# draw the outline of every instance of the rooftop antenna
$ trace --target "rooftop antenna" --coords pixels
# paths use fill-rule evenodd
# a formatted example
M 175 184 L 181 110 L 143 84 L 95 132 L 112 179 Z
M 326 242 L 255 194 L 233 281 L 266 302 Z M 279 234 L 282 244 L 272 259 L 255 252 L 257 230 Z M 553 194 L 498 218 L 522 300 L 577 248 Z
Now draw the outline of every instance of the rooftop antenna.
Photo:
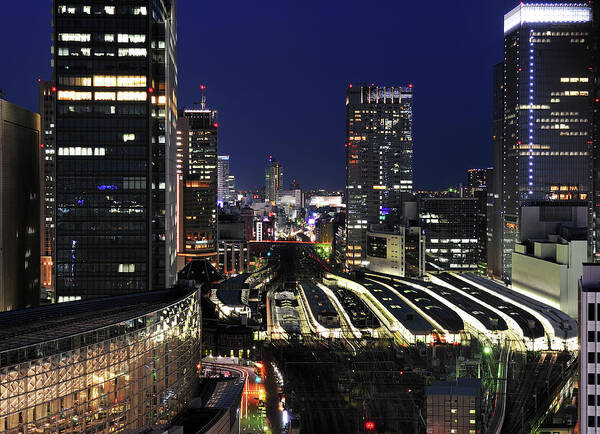
M 202 98 L 201 102 L 194 102 L 193 104 L 194 106 L 200 104 L 202 110 L 206 110 L 206 85 L 202 84 L 200 87 Z

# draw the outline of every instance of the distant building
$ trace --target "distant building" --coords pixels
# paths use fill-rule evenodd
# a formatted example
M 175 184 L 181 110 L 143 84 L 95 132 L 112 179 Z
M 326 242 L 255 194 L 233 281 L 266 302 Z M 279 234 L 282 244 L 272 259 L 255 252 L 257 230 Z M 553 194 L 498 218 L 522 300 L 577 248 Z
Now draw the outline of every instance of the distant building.
M 227 184 L 227 179 L 229 175 L 229 165 L 230 155 L 218 155 L 218 172 L 217 201 L 221 206 L 226 203 L 229 203 L 230 199 L 228 196 L 229 190 Z
M 233 205 L 236 199 L 235 184 L 235 176 L 230 174 L 230 165 L 229 167 L 230 158 L 229 154 L 224 156 L 218 156 L 218 173 L 217 202 L 221 207 L 225 204 Z
M 473 271 L 477 269 L 479 257 L 478 250 L 478 198 L 433 198 L 421 197 L 418 201 L 420 224 L 425 234 L 426 242 L 427 263 L 435 270 L 466 271 Z
M 209 259 L 215 265 L 217 261 L 217 190 L 218 176 L 217 171 L 218 133 L 217 110 L 199 109 L 182 110 L 178 119 L 178 143 L 182 157 L 182 165 L 180 177 L 179 198 L 179 254 L 183 256 L 188 260 L 194 257 L 201 257 Z
M 334 208 L 342 208 L 346 206 L 343 199 L 343 193 L 339 192 L 338 194 L 315 194 L 311 195 L 308 201 L 308 205 L 315 208 L 331 207 Z
M 283 189 L 283 169 L 280 163 L 275 160 L 271 155 L 267 161 L 267 165 L 265 173 L 265 201 L 273 204 L 277 204 L 277 196 L 279 192 Z
M 487 269 L 487 204 L 488 200 L 487 189 L 487 179 L 493 176 L 493 168 L 487 168 L 485 169 L 469 169 L 467 172 L 467 186 L 463 190 L 465 195 L 469 197 L 473 197 L 478 200 L 477 207 L 477 229 L 478 235 L 477 239 L 478 261 L 478 268 L 483 275 Z
M 422 276 L 425 271 L 425 248 L 424 237 L 421 236 L 419 228 L 406 228 L 402 226 L 396 228 L 392 231 L 373 225 L 367 233 L 366 268 L 372 271 L 402 277 L 415 277 Z M 406 263 L 410 261 L 410 265 Z M 410 257 L 409 261 L 406 260 Z
M 480 379 L 470 379 L 460 378 L 456 381 L 446 382 L 434 382 L 432 386 L 426 387 L 427 410 L 427 434 L 445 434 L 449 433 L 466 434 L 477 434 L 482 432 L 481 409 L 481 393 L 482 385 Z
M 0 311 L 20 309 L 39 305 L 40 297 L 40 140 L 40 116 L 4 100 L 0 99 L 0 263 Z M 0 414 L 6 414 L 0 407 Z
M 287 218 L 296 218 L 299 212 L 304 206 L 304 195 L 301 189 L 295 190 L 280 190 L 277 195 L 277 205 L 285 210 Z
M 412 97 L 413 93 L 412 85 L 405 87 L 386 87 L 362 85 L 350 85 L 346 92 L 346 154 L 347 264 L 347 268 L 359 268 L 366 259 L 367 230 L 370 224 L 398 225 L 402 212 L 402 203 L 405 197 L 413 191 Z
M 467 172 L 467 185 L 469 189 L 486 189 L 487 185 L 487 177 L 488 169 L 469 169 Z
M 332 258 L 336 267 L 339 269 L 344 269 L 346 262 L 346 233 L 347 235 L 346 226 L 346 218 L 345 213 L 339 213 L 335 216 L 333 229 L 334 235 L 332 246 Z
M 512 253 L 521 236 L 521 207 L 542 202 L 567 202 L 586 205 L 591 191 L 589 146 L 592 114 L 592 75 L 589 68 L 592 63 L 589 47 L 592 16 L 590 5 L 586 3 L 521 3 L 504 16 L 503 127 L 502 160 L 502 193 L 500 197 L 502 204 L 502 278 L 510 282 Z
M 218 250 L 218 270 L 225 275 L 239 274 L 248 272 L 250 259 L 249 256 L 249 245 L 248 241 L 241 239 L 219 239 Z
M 53 81 L 39 81 L 39 106 L 41 121 L 40 177 L 40 238 L 41 242 L 40 253 L 41 257 L 40 284 L 42 291 L 42 299 L 49 301 L 54 299 L 54 258 L 55 204 L 55 174 L 56 140 L 55 134 L 56 118 L 55 112 L 56 88 Z
M 199 289 L 185 294 L 170 289 L 115 297 L 53 305 L 0 314 L 0 383 L 4 388 L 0 402 L 0 421 L 3 432 L 49 431 L 58 432 L 68 425 L 73 432 L 107 432 L 108 423 L 115 432 L 139 432 L 153 425 L 163 426 L 184 409 L 196 390 L 198 379 L 197 364 L 201 356 L 201 297 Z

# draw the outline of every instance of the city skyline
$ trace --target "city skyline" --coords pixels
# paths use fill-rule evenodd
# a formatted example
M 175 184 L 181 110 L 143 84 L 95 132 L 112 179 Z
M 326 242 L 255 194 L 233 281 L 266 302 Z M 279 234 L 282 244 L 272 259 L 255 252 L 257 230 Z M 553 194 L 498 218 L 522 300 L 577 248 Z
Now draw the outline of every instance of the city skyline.
M 241 189 L 262 185 L 262 168 L 268 155 L 276 154 L 291 176 L 307 188 L 342 189 L 344 182 L 344 91 L 349 82 L 376 82 L 381 85 L 413 83 L 415 88 L 415 186 L 420 189 L 442 188 L 464 181 L 464 170 L 475 167 L 489 167 L 492 162 L 491 131 L 492 68 L 502 57 L 502 16 L 518 2 L 503 0 L 490 6 L 470 2 L 460 5 L 438 5 L 439 13 L 429 16 L 429 6 L 413 4 L 400 6 L 384 1 L 377 9 L 383 16 L 398 16 L 398 25 L 357 32 L 346 38 L 347 25 L 358 24 L 362 11 L 357 2 L 351 2 L 342 9 L 331 5 L 321 6 L 318 14 L 310 15 L 309 9 L 269 3 L 258 8 L 245 5 L 225 10 L 219 4 L 199 5 L 187 3 L 179 5 L 180 46 L 179 50 L 180 80 L 179 100 L 181 107 L 191 107 L 200 97 L 200 84 L 206 84 L 211 105 L 219 110 L 221 118 L 221 153 L 234 155 L 231 168 Z M 11 26 L 22 18 L 32 23 L 33 30 L 24 41 L 8 48 L 8 58 L 17 59 L 25 74 L 16 74 L 9 69 L 0 72 L 0 87 L 14 103 L 37 111 L 37 93 L 30 83 L 38 78 L 50 80 L 50 8 L 41 8 L 33 14 L 21 5 L 9 5 L 8 12 L 17 18 L 0 30 L 5 39 L 18 29 Z M 198 29 L 194 19 L 203 15 L 204 32 L 213 34 L 211 52 L 215 62 L 199 61 L 193 54 Z M 372 46 L 372 61 L 358 66 L 350 47 L 361 50 Z M 289 136 L 298 120 L 308 109 L 317 121 Z M 379 39 L 389 41 L 390 37 L 398 41 L 398 56 L 388 56 L 388 44 L 376 44 Z M 281 111 L 282 98 L 294 88 L 305 89 L 312 91 L 302 91 Z M 447 37 L 437 38 L 421 22 L 429 22 Z M 443 89 L 464 89 L 459 99 Z M 302 167 L 309 164 L 316 170 L 303 174 Z M 446 68 L 450 61 L 465 68 Z M 217 20 L 223 14 L 232 16 L 230 20 Z M 320 95 L 319 105 L 310 95 Z M 470 25 L 461 27 L 462 20 Z M 440 155 L 436 160 L 428 155 Z

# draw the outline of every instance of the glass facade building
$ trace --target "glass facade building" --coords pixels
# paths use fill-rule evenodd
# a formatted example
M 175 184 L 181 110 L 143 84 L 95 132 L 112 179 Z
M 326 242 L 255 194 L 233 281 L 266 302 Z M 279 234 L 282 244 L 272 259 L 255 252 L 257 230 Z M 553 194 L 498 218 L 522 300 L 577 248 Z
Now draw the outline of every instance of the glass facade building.
M 99 297 L 168 287 L 174 282 L 176 262 L 176 95 L 177 83 L 175 58 L 177 42 L 175 0 L 142 0 L 112 4 L 74 0 L 54 0 L 53 60 L 56 95 L 56 155 L 55 175 L 56 205 L 55 286 L 58 301 Z
M 69 303 L 0 314 L 0 433 L 40 433 L 71 432 L 102 433 L 126 431 L 135 432 L 144 427 L 166 424 L 183 409 L 193 394 L 197 381 L 197 364 L 201 356 L 200 340 L 201 334 L 200 291 L 178 296 L 167 291 L 154 291 L 149 293 Z
M 419 216 L 426 239 L 426 258 L 427 264 L 432 266 L 427 269 L 440 270 L 463 271 L 473 271 L 477 269 L 479 260 L 478 238 L 479 234 L 478 223 L 479 198 L 419 198 Z
M 402 212 L 403 198 L 413 190 L 412 85 L 405 87 L 385 87 L 361 85 L 349 85 L 346 94 L 346 120 L 347 124 L 346 153 L 346 171 L 347 239 L 346 266 L 351 268 L 360 266 L 366 257 L 366 232 L 370 224 L 386 224 L 392 226 L 399 223 Z
M 181 111 L 178 121 L 178 142 L 179 152 L 181 156 L 179 192 L 180 220 L 180 253 L 187 256 L 212 257 L 211 263 L 216 264 L 218 224 L 217 219 L 218 165 L 218 119 L 216 110 L 202 109 L 192 109 Z
M 591 9 L 587 3 L 522 3 L 504 16 L 503 126 L 502 171 L 502 278 L 509 281 L 511 277 L 511 259 L 515 244 L 520 238 L 520 211 L 523 206 L 545 203 L 577 205 L 587 202 L 591 190 L 589 146 L 592 120 L 590 58 L 588 47 L 591 17 Z
M 265 201 L 273 204 L 277 204 L 278 194 L 283 188 L 283 169 L 280 163 L 275 160 L 271 155 L 267 161 L 267 166 L 265 172 Z

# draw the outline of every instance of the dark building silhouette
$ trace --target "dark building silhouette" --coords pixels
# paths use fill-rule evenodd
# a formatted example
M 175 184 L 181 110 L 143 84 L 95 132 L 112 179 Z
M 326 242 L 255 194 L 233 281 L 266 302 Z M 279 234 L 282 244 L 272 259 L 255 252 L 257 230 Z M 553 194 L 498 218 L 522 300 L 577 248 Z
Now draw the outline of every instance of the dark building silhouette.
M 26 308 L 39 305 L 40 295 L 40 187 L 39 178 L 40 116 L 1 99 L 0 98 L 0 311 Z

